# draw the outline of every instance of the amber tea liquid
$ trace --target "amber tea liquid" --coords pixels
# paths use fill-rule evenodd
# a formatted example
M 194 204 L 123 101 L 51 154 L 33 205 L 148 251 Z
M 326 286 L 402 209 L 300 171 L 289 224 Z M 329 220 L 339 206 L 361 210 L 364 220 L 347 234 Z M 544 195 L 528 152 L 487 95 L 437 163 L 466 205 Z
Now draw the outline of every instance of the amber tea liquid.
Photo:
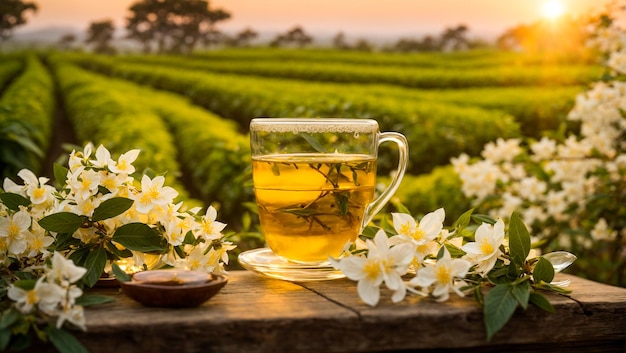
M 359 233 L 365 209 L 374 197 L 376 174 L 376 162 L 374 156 L 354 154 L 338 154 L 285 154 L 253 157 L 252 163 L 255 193 L 262 230 L 268 245 L 276 255 L 297 262 L 320 262 L 327 261 L 329 256 L 337 257 L 348 242 L 355 240 Z

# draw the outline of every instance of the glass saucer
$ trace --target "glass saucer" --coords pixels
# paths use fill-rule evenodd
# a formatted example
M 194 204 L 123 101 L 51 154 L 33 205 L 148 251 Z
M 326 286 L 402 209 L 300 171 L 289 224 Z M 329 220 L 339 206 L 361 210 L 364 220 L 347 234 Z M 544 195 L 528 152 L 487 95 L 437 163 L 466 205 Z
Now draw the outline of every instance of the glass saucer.
M 284 280 L 297 282 L 308 281 L 317 281 L 344 278 L 345 276 L 341 271 L 336 269 L 328 262 L 313 265 L 297 263 L 288 261 L 276 255 L 268 248 L 260 248 L 247 251 L 238 255 L 238 262 L 246 269 L 252 271 L 271 277 Z

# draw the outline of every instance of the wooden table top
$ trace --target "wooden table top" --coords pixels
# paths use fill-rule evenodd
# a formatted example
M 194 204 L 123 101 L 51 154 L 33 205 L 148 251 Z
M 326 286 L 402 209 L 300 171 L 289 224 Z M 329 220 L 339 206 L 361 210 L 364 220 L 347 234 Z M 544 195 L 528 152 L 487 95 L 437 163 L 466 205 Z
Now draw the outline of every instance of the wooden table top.
M 87 308 L 86 313 L 88 331 L 76 335 L 91 353 L 104 352 L 332 352 L 367 352 L 417 350 L 444 352 L 493 352 L 516 351 L 570 352 L 624 352 L 626 335 L 626 289 L 601 284 L 570 275 L 558 274 L 556 280 L 571 279 L 571 298 L 545 293 L 557 311 L 553 315 L 530 305 L 526 311 L 518 309 L 513 318 L 490 342 L 486 341 L 482 312 L 473 298 L 461 298 L 452 293 L 448 302 L 438 303 L 431 299 L 409 294 L 402 303 L 391 304 L 389 291 L 383 290 L 380 303 L 373 308 L 360 301 L 356 291 L 356 282 L 345 279 L 328 281 L 295 283 L 273 279 L 245 271 L 231 271 L 227 285 L 214 297 L 200 307 L 183 309 L 150 308 L 133 301 L 118 289 L 102 289 L 98 291 L 115 297 L 115 302 Z

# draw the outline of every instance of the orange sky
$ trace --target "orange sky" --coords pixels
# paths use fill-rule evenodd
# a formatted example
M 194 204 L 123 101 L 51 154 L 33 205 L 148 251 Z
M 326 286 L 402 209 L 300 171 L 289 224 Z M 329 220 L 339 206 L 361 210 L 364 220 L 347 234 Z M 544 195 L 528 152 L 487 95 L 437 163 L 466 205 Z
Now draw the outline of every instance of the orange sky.
M 547 0 L 212 0 L 209 5 L 214 8 L 223 8 L 231 13 L 232 18 L 217 27 L 226 31 L 239 31 L 248 26 L 257 31 L 284 31 L 300 24 L 308 33 L 324 32 L 332 34 L 342 31 L 348 36 L 369 35 L 411 35 L 438 34 L 446 27 L 463 23 L 469 26 L 471 35 L 478 36 L 495 37 L 509 27 L 524 23 L 529 24 L 541 18 L 541 5 Z M 112 19 L 118 28 L 123 28 L 125 24 L 124 18 L 128 7 L 137 0 L 27 0 L 39 4 L 39 11 L 29 17 L 28 25 L 19 28 L 20 33 L 50 27 L 73 27 L 83 31 L 94 20 Z M 560 0 L 567 13 L 577 14 L 603 8 L 610 0 Z

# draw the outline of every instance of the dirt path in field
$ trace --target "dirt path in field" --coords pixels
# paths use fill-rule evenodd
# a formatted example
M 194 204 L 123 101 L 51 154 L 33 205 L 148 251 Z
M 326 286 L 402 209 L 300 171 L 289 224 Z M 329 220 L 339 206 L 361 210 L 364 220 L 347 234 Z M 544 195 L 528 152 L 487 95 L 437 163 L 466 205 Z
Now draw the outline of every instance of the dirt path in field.
M 65 165 L 67 156 L 69 152 L 62 147 L 66 144 L 78 144 L 78 140 L 71 124 L 67 116 L 63 100 L 57 82 L 55 89 L 56 110 L 54 114 L 50 145 L 45 157 L 42 169 L 42 175 L 54 180 L 53 169 L 54 162 L 59 162 Z M 62 156 L 65 159 L 59 160 Z M 47 70 L 51 70 L 49 66 Z

